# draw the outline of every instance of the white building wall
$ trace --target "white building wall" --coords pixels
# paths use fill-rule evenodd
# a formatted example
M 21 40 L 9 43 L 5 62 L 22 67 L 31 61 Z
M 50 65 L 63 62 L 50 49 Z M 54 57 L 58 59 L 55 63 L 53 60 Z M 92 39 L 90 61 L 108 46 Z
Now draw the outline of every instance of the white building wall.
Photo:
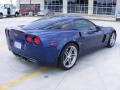
M 63 0 L 63 14 L 67 14 L 67 10 L 68 4 L 67 3 L 68 1 L 67 0 Z
M 117 0 L 117 7 L 119 7 L 120 9 L 120 0 Z
M 120 12 L 120 0 L 117 0 L 117 1 L 116 5 L 117 3 L 116 8 L 116 13 L 119 9 Z
M 115 14 L 116 19 L 120 19 L 120 0 L 117 0 L 117 1 L 116 5 L 117 3 L 116 8 L 116 12 L 115 10 L 116 16 Z
M 30 0 L 17 0 L 19 4 L 30 4 Z M 35 0 L 35 1 L 36 1 L 37 0 Z
M 93 10 L 94 6 L 93 8 L 94 2 L 94 0 L 88 0 L 88 15 L 93 15 Z
M 40 4 L 40 10 L 44 10 L 44 0 L 30 0 L 32 1 L 28 0 L 17 0 L 17 5 L 19 6 L 21 4 L 30 4 L 31 1 L 31 4 Z
M 39 0 L 41 10 L 44 10 L 44 4 L 45 6 L 44 1 L 44 0 Z
M 44 2 L 44 0 L 17 0 L 17 3 L 22 4 L 30 4 L 30 2 L 33 4 L 39 4 Z
M 94 0 L 88 0 L 88 15 L 93 15 L 93 10 L 94 6 L 93 8 Z M 40 10 L 44 10 L 44 4 L 45 6 L 44 1 L 45 0 L 31 0 L 31 4 L 40 4 Z M 69 0 L 63 0 L 63 14 L 67 14 L 67 9 L 68 5 L 67 1 Z M 30 0 L 17 0 L 18 7 L 20 4 L 30 4 Z M 116 5 L 117 3 L 116 10 L 116 14 L 118 9 L 119 11 L 120 9 L 120 0 L 117 0 L 117 1 Z

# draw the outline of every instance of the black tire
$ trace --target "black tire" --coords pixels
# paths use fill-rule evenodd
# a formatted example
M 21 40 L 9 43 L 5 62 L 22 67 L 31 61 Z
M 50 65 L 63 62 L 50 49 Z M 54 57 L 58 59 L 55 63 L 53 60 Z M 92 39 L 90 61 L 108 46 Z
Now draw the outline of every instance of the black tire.
M 73 43 L 70 43 L 66 45 L 61 52 L 61 53 L 58 60 L 59 62 L 58 61 L 58 66 L 60 69 L 67 70 L 71 69 L 75 64 L 77 60 L 78 56 L 78 49 L 77 45 Z M 68 48 L 68 47 L 72 46 L 76 48 L 77 52 L 77 57 L 74 63 L 71 67 L 66 67 L 64 64 L 64 60 L 65 52 Z
M 114 32 L 112 32 L 109 39 L 107 46 L 109 48 L 110 48 L 114 47 L 116 39 L 116 33 Z M 115 39 L 114 44 L 111 44 L 111 39 L 113 35 L 115 35 Z
M 19 15 L 19 13 L 17 11 L 15 14 L 15 17 L 18 17 Z
M 12 16 L 10 15 L 5 16 L 8 18 Z
M 3 18 L 3 14 L 1 12 L 0 14 L 0 18 Z

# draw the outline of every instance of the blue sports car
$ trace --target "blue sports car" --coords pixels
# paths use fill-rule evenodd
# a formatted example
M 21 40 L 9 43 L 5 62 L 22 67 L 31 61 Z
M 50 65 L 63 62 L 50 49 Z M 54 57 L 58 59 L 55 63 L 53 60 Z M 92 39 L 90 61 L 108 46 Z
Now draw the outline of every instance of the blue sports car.
M 10 51 L 15 55 L 34 62 L 39 62 L 44 65 L 54 65 L 58 66 L 63 69 L 67 70 L 72 68 L 75 64 L 78 57 L 78 54 L 88 50 L 92 48 L 95 48 L 101 46 L 109 47 L 113 47 L 115 45 L 116 37 L 116 32 L 114 28 L 110 27 L 104 27 L 96 25 L 90 21 L 86 19 L 81 17 L 67 16 L 58 16 L 60 17 L 55 17 L 43 19 L 40 19 L 30 23 L 27 25 L 23 25 L 12 28 L 6 28 L 5 30 L 8 46 Z

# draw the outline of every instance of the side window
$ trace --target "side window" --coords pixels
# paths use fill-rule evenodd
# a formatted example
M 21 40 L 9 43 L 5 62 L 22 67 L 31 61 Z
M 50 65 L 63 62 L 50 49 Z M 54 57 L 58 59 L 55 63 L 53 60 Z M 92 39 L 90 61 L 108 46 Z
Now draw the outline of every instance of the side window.
M 71 28 L 71 27 L 70 23 L 66 22 L 63 23 L 59 22 L 61 23 L 56 23 L 52 25 L 49 27 L 46 28 L 49 29 L 61 29 L 70 30 Z
M 70 23 L 65 23 L 61 25 L 60 24 L 61 29 L 63 29 L 67 30 L 71 29 L 71 27 Z
M 76 20 L 75 23 L 77 29 L 84 30 L 95 30 L 96 28 L 94 24 L 89 21 L 85 20 L 81 20 L 83 19 L 79 20 Z

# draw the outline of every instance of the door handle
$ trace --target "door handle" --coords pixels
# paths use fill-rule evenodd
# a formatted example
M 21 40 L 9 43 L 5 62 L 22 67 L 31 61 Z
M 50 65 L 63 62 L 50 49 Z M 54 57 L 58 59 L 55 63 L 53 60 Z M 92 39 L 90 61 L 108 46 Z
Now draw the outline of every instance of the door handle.
M 89 30 L 93 30 L 91 27 Z
M 93 30 L 95 31 L 89 31 L 87 32 L 88 34 L 92 34 L 100 31 L 96 30 Z
M 88 31 L 87 34 L 92 34 L 96 31 Z

